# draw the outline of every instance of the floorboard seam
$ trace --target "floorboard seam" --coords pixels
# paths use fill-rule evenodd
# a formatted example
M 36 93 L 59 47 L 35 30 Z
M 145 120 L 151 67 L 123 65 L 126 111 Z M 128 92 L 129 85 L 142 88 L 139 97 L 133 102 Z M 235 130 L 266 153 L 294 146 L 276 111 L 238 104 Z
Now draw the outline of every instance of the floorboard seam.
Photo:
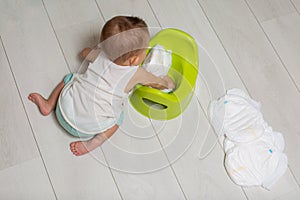
M 154 16 L 156 20 L 159 25 L 160 28 L 162 28 L 162 26 L 158 18 L 155 13 L 153 8 L 150 3 L 149 0 L 147 0 L 147 2 L 150 8 L 152 13 Z
M 104 21 L 105 23 L 106 21 L 104 15 L 101 9 L 99 4 L 98 4 L 97 0 L 94 0 L 97 6 L 99 12 L 102 17 L 102 18 Z M 99 40 L 99 42 L 100 42 L 100 41 Z
M 49 21 L 54 34 L 59 46 L 61 52 L 64 58 L 64 60 L 66 64 L 69 71 L 70 73 L 72 70 L 70 68 L 69 64 L 64 53 L 62 46 L 58 37 L 52 21 L 49 14 L 46 6 L 44 2 L 44 0 L 41 0 L 43 5 L 43 7 L 45 11 Z
M 16 78 L 13 72 L 13 70 L 7 53 L 5 47 L 4 43 L 1 36 L 0 37 L 1 44 L 4 50 L 5 55 L 10 69 L 10 71 L 12 75 L 15 85 L 16 88 L 20 99 L 29 125 L 31 130 L 31 132 L 35 141 L 36 146 L 43 164 L 44 168 L 51 186 L 53 192 L 56 199 L 58 199 L 53 184 L 51 180 L 50 175 L 46 166 L 46 164 L 41 152 L 41 150 L 39 146 L 38 142 L 33 129 L 30 119 L 28 114 L 23 100 L 22 97 L 21 93 L 17 84 Z
M 238 76 L 241 83 L 244 87 L 246 90 L 248 94 L 250 94 L 248 88 L 247 88 L 245 83 L 241 77 L 241 76 L 231 57 L 230 57 L 228 52 L 225 47 L 221 39 L 217 33 L 208 16 L 204 9 L 199 1 L 200 0 L 197 0 L 197 2 L 200 8 L 204 14 L 209 24 L 217 38 L 223 49 L 227 57 L 234 68 L 234 69 Z M 247 200 L 249 199 L 247 195 L 247 194 L 242 187 L 240 187 L 244 195 Z M 221 144 L 218 142 L 222 149 L 225 155 L 224 149 L 223 149 Z M 207 119 L 209 121 L 206 114 L 205 115 L 205 116 Z M 201 109 L 203 110 L 202 106 L 200 105 Z M 200 104 L 200 102 L 198 103 Z
M 119 187 L 112 171 L 113 170 L 110 166 L 107 159 L 104 151 L 102 147 L 100 147 L 103 154 L 103 156 L 105 160 L 107 166 L 104 167 L 107 167 L 109 169 L 111 176 L 114 182 L 120 196 L 122 200 L 124 199 L 122 195 L 121 191 Z
M 239 79 L 244 87 L 247 91 L 248 94 L 250 94 L 248 88 L 247 88 L 245 83 L 242 78 L 237 68 L 229 54 L 224 45 L 221 39 L 217 33 L 208 16 L 201 4 L 198 0 L 196 0 L 201 9 L 205 16 L 205 17 L 207 20 L 209 24 L 217 38 L 223 49 L 227 57 L 234 68 L 234 69 L 237 74 L 239 78 Z
M 299 15 L 300 15 L 300 13 L 293 1 L 294 0 L 290 0 L 291 3 Z
M 170 161 L 170 160 L 167 154 L 159 137 L 158 138 L 158 134 L 157 131 L 156 131 L 154 126 L 150 118 L 149 119 L 150 123 L 154 132 L 155 132 L 156 138 L 157 138 L 163 152 L 168 162 L 168 166 L 169 166 L 173 174 L 180 189 L 183 195 L 186 200 L 188 199 L 177 176 L 171 162 Z
M 300 92 L 300 88 L 298 87 L 296 82 L 289 71 L 282 59 L 275 47 L 271 40 L 268 36 L 268 35 L 265 31 L 262 25 L 259 21 L 254 12 L 247 1 L 248 0 L 244 0 L 244 1 L 246 4 L 249 10 L 255 19 L 260 28 L 263 32 L 265 36 L 270 44 L 272 48 L 279 60 L 281 64 L 287 73 L 292 82 L 296 88 L 298 92 L 299 94 Z

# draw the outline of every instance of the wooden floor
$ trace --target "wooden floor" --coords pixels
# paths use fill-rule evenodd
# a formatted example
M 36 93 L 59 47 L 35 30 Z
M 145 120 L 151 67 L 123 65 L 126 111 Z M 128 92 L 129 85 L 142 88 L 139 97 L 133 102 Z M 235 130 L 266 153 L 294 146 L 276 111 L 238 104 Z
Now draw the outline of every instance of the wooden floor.
M 184 199 L 201 200 L 239 199 L 262 200 L 295 200 L 300 199 L 300 70 L 300 0 L 128 0 L 0 0 L 0 82 L 1 86 L 0 109 L 0 199 L 21 199 L 36 200 L 57 199 L 62 200 L 87 199 L 166 200 Z M 43 117 L 35 106 L 27 98 L 28 94 L 35 91 L 47 96 L 66 73 L 78 70 L 82 65 L 77 53 L 84 47 L 97 44 L 101 28 L 105 22 L 115 15 L 137 15 L 146 20 L 152 32 L 169 27 L 179 28 L 191 34 L 198 41 L 200 56 L 200 70 L 196 93 L 189 107 L 180 117 L 169 121 L 156 121 L 143 117 L 134 110 L 130 104 L 126 105 L 125 120 L 119 131 L 100 148 L 85 156 L 75 158 L 68 149 L 69 143 L 76 140 L 65 132 L 58 124 L 54 115 Z M 285 151 L 289 160 L 288 170 L 270 192 L 259 187 L 243 188 L 236 185 L 228 178 L 223 164 L 224 154 L 220 143 L 213 147 L 216 138 L 208 122 L 206 113 L 209 102 L 221 96 L 230 88 L 240 88 L 248 92 L 252 98 L 262 103 L 262 111 L 267 122 L 277 131 L 282 132 L 285 140 Z

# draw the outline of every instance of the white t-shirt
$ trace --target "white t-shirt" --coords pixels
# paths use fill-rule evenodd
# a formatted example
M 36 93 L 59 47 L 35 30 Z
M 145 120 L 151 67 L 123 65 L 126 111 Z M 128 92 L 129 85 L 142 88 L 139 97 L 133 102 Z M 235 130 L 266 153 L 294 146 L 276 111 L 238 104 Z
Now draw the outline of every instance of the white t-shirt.
M 139 67 L 137 66 L 120 66 L 110 61 L 102 51 L 95 61 L 89 64 L 87 71 L 83 74 L 74 74 L 71 80 L 64 88 L 61 93 L 58 101 L 58 105 L 64 118 L 72 127 L 81 132 L 87 134 L 97 134 L 106 130 L 116 124 L 117 121 L 122 111 L 123 101 L 128 95 L 125 91 L 127 84 L 137 71 Z

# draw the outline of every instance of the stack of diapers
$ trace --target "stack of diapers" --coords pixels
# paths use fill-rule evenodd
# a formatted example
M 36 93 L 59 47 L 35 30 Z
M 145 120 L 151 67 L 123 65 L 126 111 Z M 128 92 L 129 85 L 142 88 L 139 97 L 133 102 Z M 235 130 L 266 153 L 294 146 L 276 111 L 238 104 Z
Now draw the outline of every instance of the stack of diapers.
M 142 66 L 145 69 L 149 72 L 153 74 L 158 77 L 162 77 L 166 76 L 171 66 L 172 62 L 172 51 L 170 50 L 165 50 L 163 46 L 159 45 L 155 45 L 148 54 L 143 63 Z M 171 89 L 164 89 L 163 92 L 169 93 L 173 90 Z
M 272 186 L 285 172 L 287 168 L 287 156 L 283 153 L 284 145 L 284 140 L 281 133 L 275 132 L 264 120 L 261 112 L 260 111 L 260 103 L 253 100 L 245 93 L 241 90 L 237 89 L 232 89 L 227 91 L 226 95 L 215 101 L 211 102 L 209 109 L 209 117 L 212 125 L 216 133 L 220 136 L 224 135 L 225 137 L 223 146 L 225 153 L 225 167 L 228 174 L 233 182 L 241 186 L 261 186 L 269 191 Z

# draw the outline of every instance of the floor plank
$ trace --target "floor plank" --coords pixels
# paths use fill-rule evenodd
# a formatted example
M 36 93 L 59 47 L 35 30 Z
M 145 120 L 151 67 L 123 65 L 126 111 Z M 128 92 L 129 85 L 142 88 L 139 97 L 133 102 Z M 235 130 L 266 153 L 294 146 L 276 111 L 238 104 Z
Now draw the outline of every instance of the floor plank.
M 276 18 L 282 16 L 295 12 L 295 9 L 293 5 L 290 1 L 282 0 L 246 0 L 250 6 L 258 20 L 261 22 Z
M 0 156 L 0 170 L 4 169 L 11 166 L 15 165 L 34 158 L 40 157 L 31 129 L 18 92 L 14 78 L 11 72 L 8 60 L 5 53 L 3 44 L 1 39 L 0 44 L 0 82 L 1 86 L 0 93 L 2 94 L 0 98 L 1 103 L 0 106 L 1 113 L 0 118 L 0 142 L 1 140 L 0 151 L 2 152 Z
M 86 47 L 93 47 L 99 43 L 101 27 L 103 26 L 104 22 L 100 12 L 99 11 L 96 3 L 92 0 L 85 1 L 71 0 L 62 1 L 56 0 L 44 0 L 45 7 L 48 13 L 59 42 L 70 69 L 73 72 L 78 72 L 85 68 L 87 64 L 80 58 L 79 54 L 82 49 Z
M 224 153 L 219 144 L 214 144 L 218 141 L 210 126 L 204 113 L 201 109 L 195 96 L 186 111 L 179 117 L 169 121 L 162 125 L 161 122 L 152 120 L 153 125 L 156 129 L 158 135 L 170 162 L 171 162 L 177 177 L 185 193 L 189 199 L 247 199 L 240 187 L 236 186 L 228 177 L 223 164 L 224 158 Z
M 275 20 L 271 20 L 263 22 L 262 23 L 263 28 L 273 44 L 275 49 L 278 53 L 289 73 L 293 80 L 294 80 L 299 92 L 300 92 L 300 67 L 299 69 L 300 62 L 299 58 L 300 50 L 300 17 L 298 13 L 294 12 L 294 13 L 280 17 Z
M 300 193 L 300 192 L 299 188 L 296 189 L 288 193 L 283 195 L 276 199 L 281 200 L 287 200 L 287 199 L 291 200 L 295 200 L 299 199 Z
M 69 142 L 76 140 L 67 134 L 58 124 L 53 114 L 47 117 L 42 117 L 34 105 L 27 100 L 27 95 L 31 92 L 36 90 L 44 94 L 49 94 L 57 83 L 62 79 L 65 74 L 69 71 L 67 67 L 49 20 L 44 9 L 42 2 L 34 1 L 24 1 L 18 2 L 10 1 L 6 6 L 1 5 L 1 8 L 5 7 L 5 12 L 1 12 L 1 20 L 6 13 L 10 13 L 11 17 L 9 23 L 2 23 L 6 26 L 1 26 L 1 32 L 8 56 L 11 61 L 11 65 L 27 112 L 44 160 L 55 191 L 57 195 L 58 199 L 91 199 L 100 198 L 121 199 L 109 170 L 105 165 L 99 164 L 91 155 L 80 159 L 76 158 L 69 150 Z
M 148 118 L 141 116 L 128 102 L 126 108 L 124 120 L 123 124 L 110 140 L 103 144 L 102 146 L 105 156 L 114 176 L 118 186 L 124 199 L 185 199 L 177 182 L 169 166 L 169 163 L 163 151 L 151 125 Z M 136 191 L 134 194 L 131 192 Z
M 277 199 L 285 197 L 288 197 L 290 193 L 294 193 L 290 196 L 298 197 L 296 198 L 290 198 L 292 199 L 299 199 L 299 195 L 300 189 L 295 181 L 295 180 L 289 169 L 283 176 L 280 181 L 277 182 L 271 189 L 271 191 L 260 188 L 254 187 L 244 188 L 245 191 L 249 199 L 257 199 L 270 200 Z M 283 188 L 289 188 L 287 189 L 282 190 L 284 189 Z M 290 199 L 289 198 L 285 198 L 288 199 Z
M 2 95 L 0 108 L 2 112 L 1 116 L 0 125 L 1 129 L 0 134 L 0 150 L 2 153 L 0 159 L 0 197 L 6 199 L 40 199 L 45 197 L 45 199 L 56 199 L 42 162 L 25 113 L 12 75 L 10 69 L 3 47 L 1 42 L 0 51 L 0 73 L 1 93 Z
M 160 29 L 160 25 L 157 20 L 148 3 L 146 0 L 132 0 L 128 1 L 125 5 L 123 0 L 115 0 L 111 1 L 101 0 L 96 0 L 98 4 L 101 9 L 101 12 L 106 20 L 108 20 L 113 17 L 117 15 L 123 15 L 136 16 L 146 20 L 147 25 L 151 36 L 155 35 Z M 121 6 L 115 6 L 117 5 L 123 5 Z
M 10 1 L 0 0 L 0 78 L 2 97 L 0 121 L 0 150 L 4 153 L 0 157 L 0 197 L 7 199 L 194 199 L 300 199 L 299 178 L 300 127 L 295 126 L 300 118 L 299 69 L 299 20 L 300 0 L 232 0 L 228 1 L 208 0 L 164 0 L 115 0 L 111 1 L 97 0 L 70 0 Z M 80 69 L 84 64 L 78 56 L 79 51 L 84 47 L 93 45 L 98 42 L 101 28 L 105 21 L 116 15 L 133 15 L 146 19 L 152 35 L 162 28 L 175 27 L 183 30 L 195 37 L 199 45 L 200 71 L 194 99 L 180 118 L 165 122 L 158 122 L 144 117 L 135 111 L 130 104 L 126 106 L 126 118 L 118 132 L 100 148 L 85 156 L 77 158 L 71 154 L 68 147 L 69 143 L 78 139 L 70 136 L 59 126 L 53 114 L 47 117 L 42 117 L 36 107 L 26 98 L 30 92 L 37 91 L 47 96 L 66 73 Z M 281 131 L 284 135 L 290 169 L 269 192 L 260 188 L 241 188 L 233 184 L 227 175 L 223 164 L 224 154 L 220 144 L 213 146 L 217 139 L 207 122 L 206 113 L 210 101 L 223 95 L 227 89 L 236 87 L 248 91 L 253 98 L 262 102 L 262 107 L 265 118 L 275 130 Z
M 152 173 L 138 174 L 134 175 L 125 173 L 117 173 L 115 177 L 118 184 L 120 188 L 120 191 L 124 198 L 125 199 L 135 200 L 139 200 L 143 199 L 150 200 L 154 199 L 157 200 L 163 199 L 168 200 L 181 200 L 186 199 L 178 185 L 177 180 L 173 178 L 169 178 L 173 176 L 173 175 L 169 168 L 165 168 L 158 171 Z
M 126 5 L 120 6 L 119 5 L 123 4 L 124 1 L 122 0 L 104 1 L 106 0 L 95 0 L 97 1 L 103 15 L 106 20 L 107 20 L 117 15 L 125 15 L 141 17 L 143 19 L 145 19 L 149 27 L 155 27 L 159 26 L 158 22 L 156 19 L 154 14 L 149 6 L 148 2 L 144 0 L 133 0 L 127 1 Z
M 168 161 L 165 156 L 162 150 L 158 140 L 148 119 L 135 111 L 129 102 L 127 102 L 125 111 L 124 120 L 123 124 L 121 125 L 119 129 L 113 137 L 103 145 L 103 149 L 105 153 L 106 157 L 111 168 L 117 171 L 126 173 L 139 174 L 154 172 L 165 167 L 169 165 Z
M 295 7 L 299 14 L 300 10 L 300 0 L 291 0 L 292 4 L 293 3 Z
M 34 200 L 40 200 L 38 199 L 52 200 L 57 199 L 53 191 L 50 183 L 46 173 L 44 167 L 43 163 L 40 158 L 36 158 L 22 163 L 0 171 L 0 195 L 1 199 L 11 199 Z
M 212 147 L 216 141 L 213 131 L 209 129 L 209 124 L 205 115 L 208 105 L 211 100 L 219 97 L 224 94 L 225 90 L 232 87 L 238 87 L 243 88 L 243 85 L 214 33 L 196 1 L 190 1 L 188 5 L 181 1 L 159 1 L 151 0 L 150 3 L 162 27 L 175 27 L 190 33 L 197 41 L 199 45 L 199 56 L 200 60 L 198 81 L 199 87 L 196 91 L 195 98 L 184 113 L 179 117 L 173 120 L 165 122 L 153 121 L 154 126 L 167 154 L 169 159 L 173 165 L 177 177 L 182 185 L 184 191 L 189 199 L 199 199 L 201 198 L 214 199 L 226 198 L 231 199 L 241 199 L 245 198 L 244 194 L 240 187 L 235 186 L 229 179 L 225 171 L 223 164 L 224 154 L 220 146 L 213 148 Z M 207 153 L 211 148 L 215 153 L 200 161 L 198 155 L 201 151 L 201 156 Z M 226 185 L 226 190 L 222 189 L 222 185 Z M 204 110 L 198 105 L 198 100 Z M 169 12 L 163 12 L 168 8 Z M 188 10 L 189 16 L 185 15 Z
M 233 62 L 235 66 L 253 98 L 262 102 L 262 111 L 266 120 L 275 130 L 283 132 L 286 143 L 285 151 L 288 155 L 290 167 L 298 179 L 299 175 L 299 163 L 298 159 L 299 145 L 299 127 L 292 125 L 297 123 L 300 113 L 300 107 L 299 103 L 300 97 L 296 87 L 291 80 L 288 74 L 278 58 L 269 42 L 244 1 L 235 0 L 224 2 L 214 1 L 199 0 L 212 24 Z M 279 192 L 282 194 L 289 192 L 291 188 L 285 187 Z M 256 196 L 259 197 L 259 191 L 256 191 Z M 284 181 L 285 176 L 279 181 Z

